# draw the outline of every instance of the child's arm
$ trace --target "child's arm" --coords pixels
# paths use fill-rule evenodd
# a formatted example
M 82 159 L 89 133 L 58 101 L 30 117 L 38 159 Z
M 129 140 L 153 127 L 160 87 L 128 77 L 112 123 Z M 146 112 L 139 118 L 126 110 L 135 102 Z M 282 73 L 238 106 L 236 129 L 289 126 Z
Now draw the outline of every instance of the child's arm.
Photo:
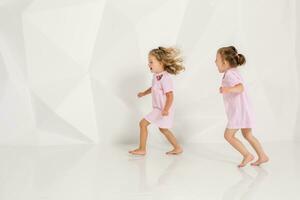
M 169 110 L 173 102 L 173 92 L 171 91 L 169 92 L 167 92 L 166 95 L 166 102 L 163 110 L 162 113 L 163 116 L 167 116 L 169 114 Z
M 149 88 L 143 92 L 139 92 L 137 96 L 140 97 L 142 97 L 151 93 L 151 87 Z
M 240 93 L 244 91 L 244 89 L 243 84 L 240 83 L 232 87 L 220 87 L 220 93 L 224 93 L 222 94 L 229 93 Z

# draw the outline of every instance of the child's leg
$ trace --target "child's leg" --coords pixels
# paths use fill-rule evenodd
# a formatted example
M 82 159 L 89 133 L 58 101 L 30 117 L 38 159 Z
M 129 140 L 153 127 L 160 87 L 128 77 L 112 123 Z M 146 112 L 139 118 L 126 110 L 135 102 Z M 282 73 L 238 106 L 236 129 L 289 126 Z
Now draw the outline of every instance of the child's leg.
M 176 138 L 169 129 L 163 128 L 159 128 L 160 132 L 164 134 L 167 139 L 172 145 L 174 149 L 168 152 L 165 153 L 169 154 L 179 154 L 183 152 L 182 148 L 181 148 L 176 139 Z
M 142 119 L 139 124 L 140 128 L 140 141 L 139 148 L 135 149 L 136 150 L 129 151 L 129 153 L 137 155 L 145 155 L 146 151 L 146 145 L 148 133 L 147 127 L 150 123 L 147 120 L 143 119 Z
M 238 167 L 243 167 L 254 159 L 253 155 L 250 153 L 242 143 L 242 142 L 235 137 L 235 133 L 239 130 L 237 129 L 226 129 L 224 134 L 224 138 L 238 151 L 242 154 L 244 158 L 240 164 L 239 163 Z
M 268 161 L 269 159 L 267 155 L 265 153 L 259 141 L 253 136 L 252 132 L 253 131 L 249 128 L 245 129 L 242 129 L 242 133 L 245 139 L 249 142 L 256 152 L 258 156 L 258 160 L 251 164 L 257 166 Z

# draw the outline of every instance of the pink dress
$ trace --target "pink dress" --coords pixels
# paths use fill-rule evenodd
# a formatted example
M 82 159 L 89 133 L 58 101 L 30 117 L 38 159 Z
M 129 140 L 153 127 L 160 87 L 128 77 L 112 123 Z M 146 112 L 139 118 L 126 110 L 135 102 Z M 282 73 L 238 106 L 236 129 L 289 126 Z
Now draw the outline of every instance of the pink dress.
M 252 107 L 249 97 L 248 98 L 247 88 L 242 77 L 237 68 L 231 68 L 225 72 L 224 76 L 222 80 L 222 86 L 225 87 L 232 87 L 240 83 L 243 84 L 244 90 L 242 93 L 229 93 L 223 94 L 224 103 L 228 121 L 227 126 L 227 128 L 231 129 L 252 128 L 253 128 L 254 124 L 254 119 Z
M 166 93 L 173 91 L 173 83 L 171 75 L 168 72 L 164 71 L 162 73 L 156 74 L 153 75 L 151 91 L 152 97 L 152 106 L 153 110 L 148 114 L 144 117 L 147 121 L 156 125 L 160 128 L 171 128 L 173 123 L 174 111 L 174 107 L 173 102 L 169 110 L 169 114 L 166 116 L 162 116 L 161 112 L 163 111 L 166 101 Z

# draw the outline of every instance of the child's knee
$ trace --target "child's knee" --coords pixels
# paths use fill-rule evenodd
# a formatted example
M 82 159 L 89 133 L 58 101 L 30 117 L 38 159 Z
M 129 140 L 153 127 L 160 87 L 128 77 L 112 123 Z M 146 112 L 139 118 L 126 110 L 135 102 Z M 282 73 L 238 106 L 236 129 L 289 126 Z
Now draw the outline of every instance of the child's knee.
M 159 128 L 160 132 L 164 134 L 166 134 L 168 131 L 168 129 L 164 128 Z
M 248 140 L 251 140 L 253 137 L 251 130 L 252 129 L 243 129 L 242 132 L 243 137 Z
M 247 140 L 251 140 L 253 137 L 252 133 L 250 132 L 246 132 L 242 133 L 244 138 Z
M 231 141 L 234 136 L 234 135 L 228 133 L 224 133 L 224 136 L 225 140 L 229 141 L 227 142 Z
M 146 128 L 147 127 L 149 123 L 144 119 L 143 119 L 139 122 L 139 126 L 142 128 Z

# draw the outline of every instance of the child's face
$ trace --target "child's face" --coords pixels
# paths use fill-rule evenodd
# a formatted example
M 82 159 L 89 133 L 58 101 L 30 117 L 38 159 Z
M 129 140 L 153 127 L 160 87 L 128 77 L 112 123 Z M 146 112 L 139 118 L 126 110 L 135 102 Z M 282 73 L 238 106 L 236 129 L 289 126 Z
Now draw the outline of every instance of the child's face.
M 219 53 L 217 53 L 215 62 L 218 68 L 218 71 L 221 73 L 223 73 L 230 68 L 230 67 L 227 61 L 224 61 Z
M 156 59 L 156 57 L 150 54 L 148 57 L 148 65 L 152 73 L 159 73 L 163 71 L 164 71 L 164 69 L 163 64 Z

